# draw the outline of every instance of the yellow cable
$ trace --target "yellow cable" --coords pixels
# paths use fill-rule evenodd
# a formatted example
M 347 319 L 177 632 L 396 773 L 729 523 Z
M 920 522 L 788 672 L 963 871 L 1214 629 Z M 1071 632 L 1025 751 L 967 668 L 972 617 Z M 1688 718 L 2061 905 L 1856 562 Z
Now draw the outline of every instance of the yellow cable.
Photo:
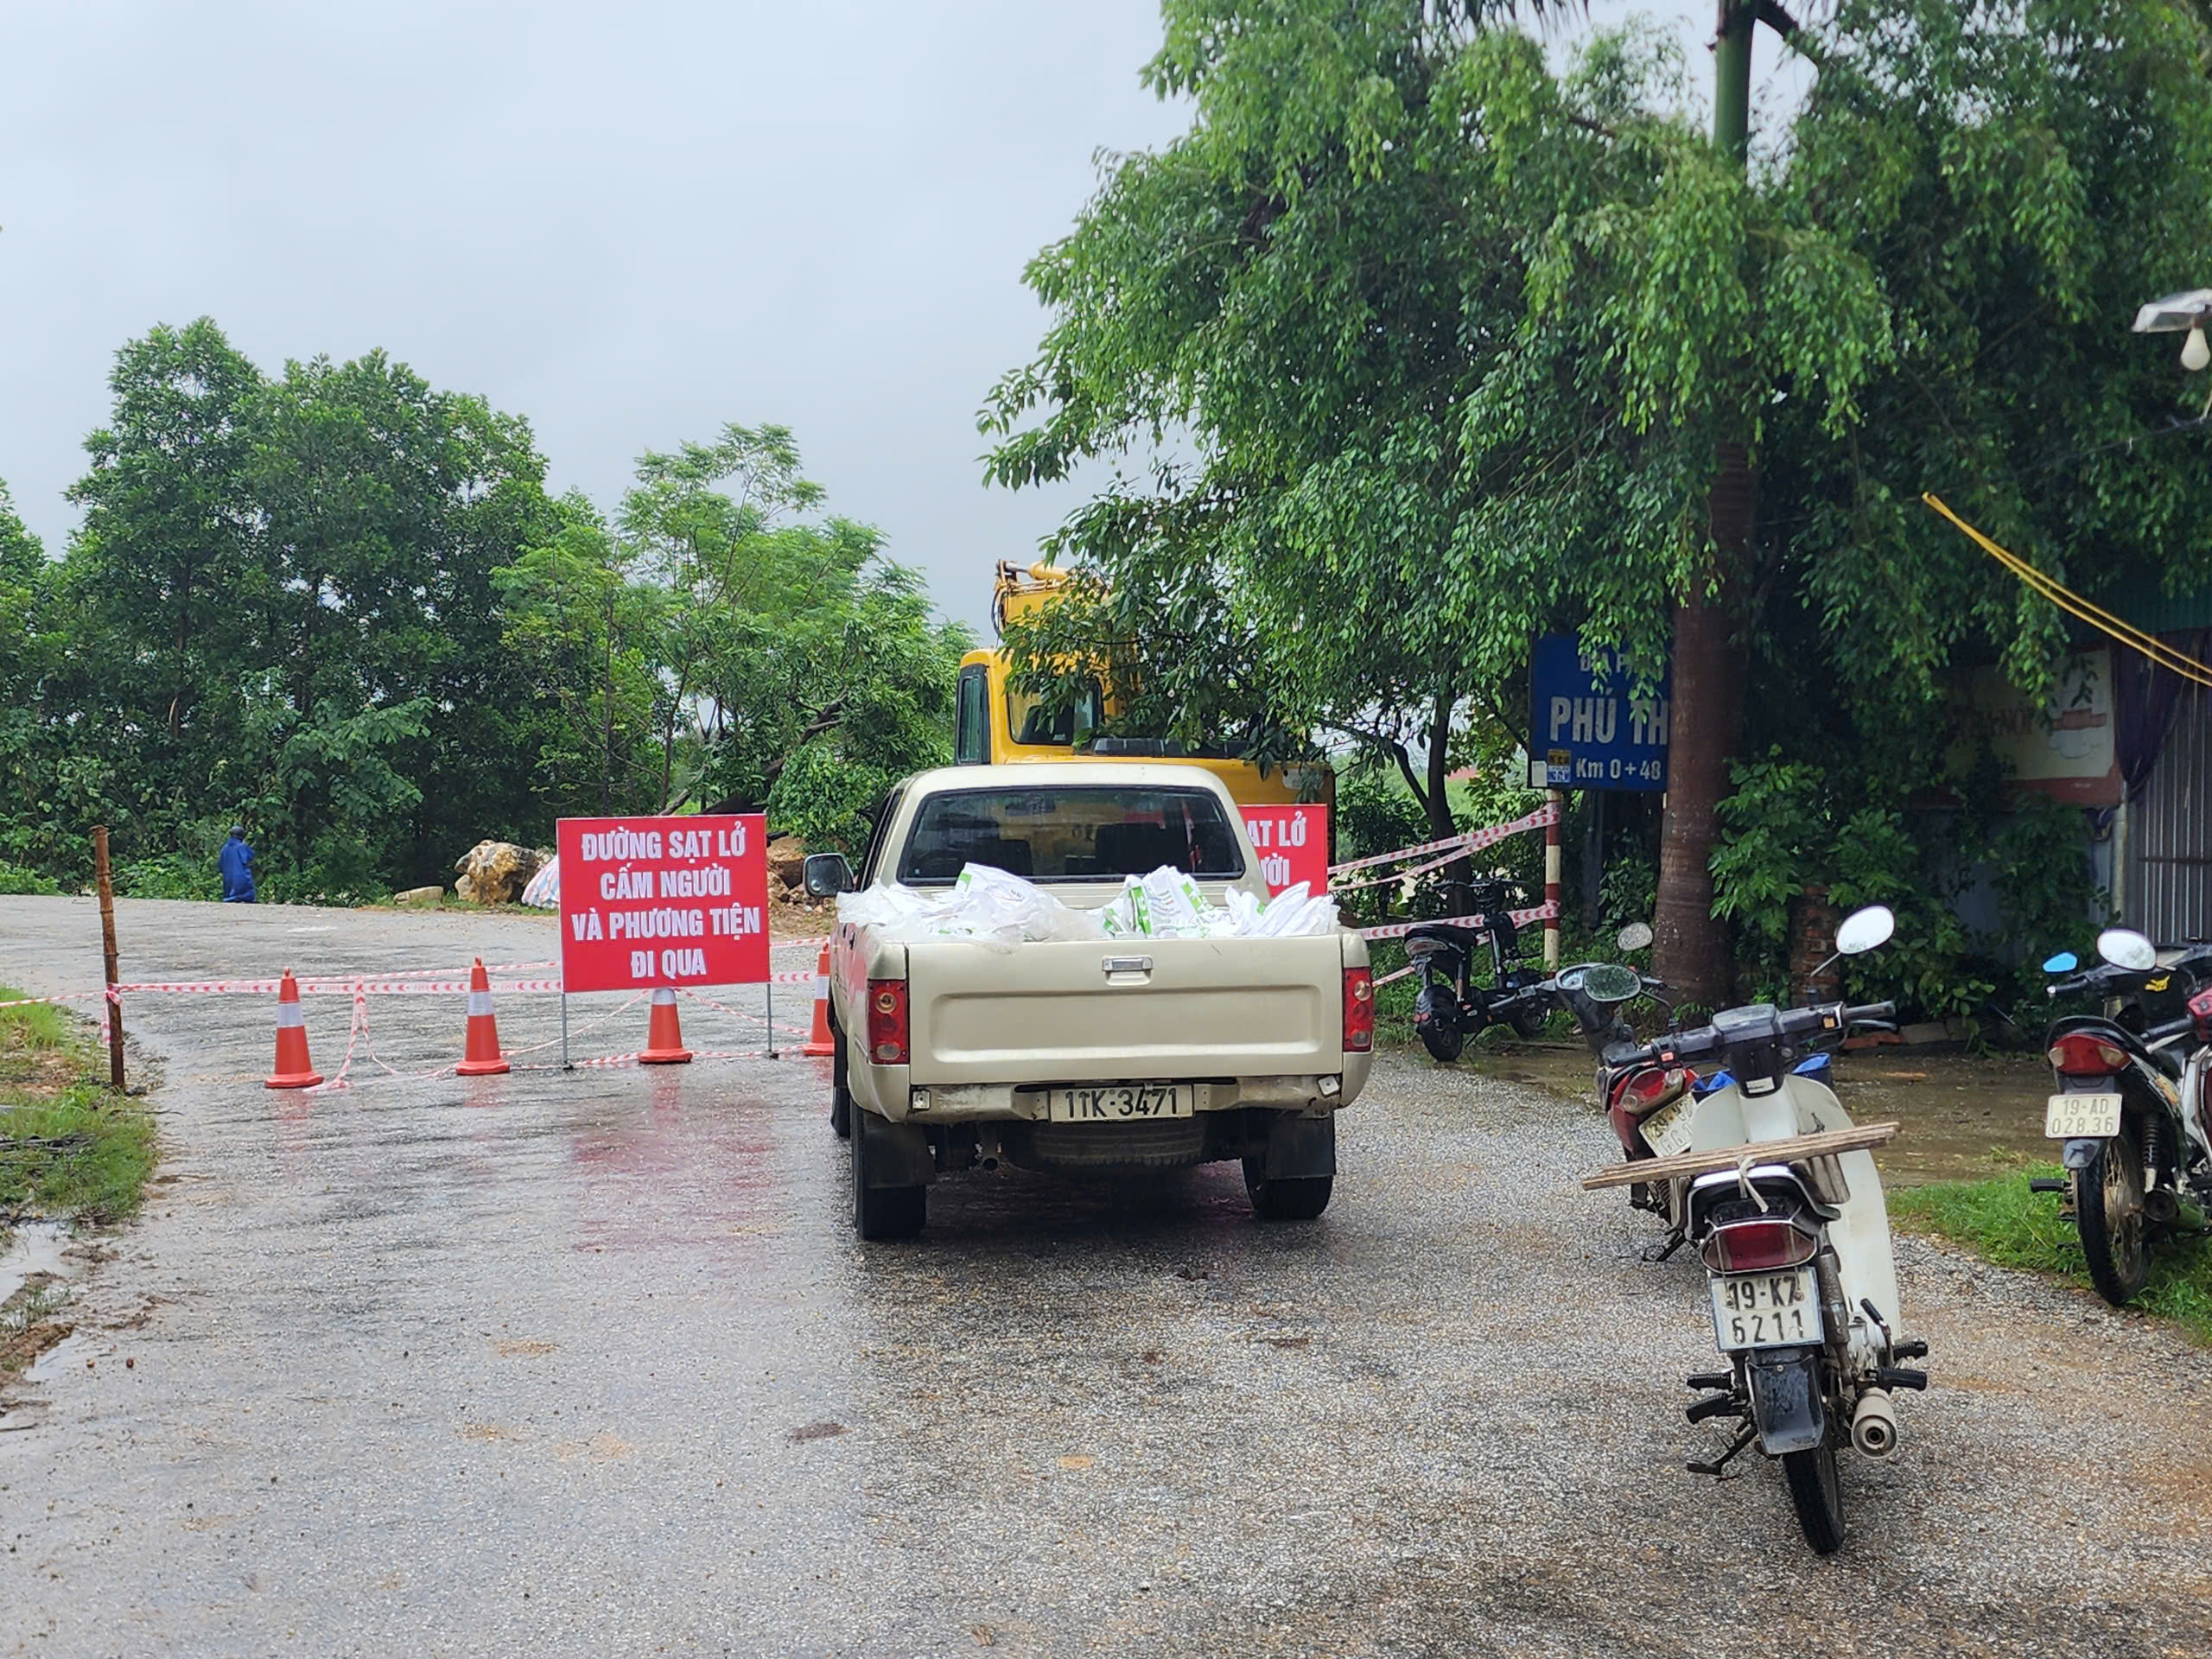
M 1941 499 L 1929 494 L 1923 499 L 1999 560 L 2000 563 L 2056 605 L 2183 676 L 2193 678 L 2206 671 L 2203 666 L 2071 591 L 1960 519 Z
M 2194 683 L 2212 688 L 2212 666 L 2200 663 L 2074 593 L 1996 543 L 1961 518 L 1932 493 L 1923 493 L 1923 502 L 1954 524 L 2007 569 L 2053 604 Z
M 2186 678 L 2200 683 L 2212 684 L 2205 677 L 2211 671 L 2068 589 L 1958 518 L 1940 499 L 1930 494 L 1923 499 L 1999 560 L 2001 564 L 2054 604 Z

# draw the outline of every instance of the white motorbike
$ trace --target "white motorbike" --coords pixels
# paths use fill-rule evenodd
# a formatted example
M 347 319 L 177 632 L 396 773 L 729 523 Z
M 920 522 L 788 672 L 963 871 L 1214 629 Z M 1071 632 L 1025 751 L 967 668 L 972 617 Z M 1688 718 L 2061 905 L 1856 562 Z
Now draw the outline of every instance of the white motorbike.
M 1694 1105 L 1688 1151 L 1620 1166 L 1585 1180 L 1586 1189 L 1675 1178 L 1688 1181 L 1684 1233 L 1705 1262 L 1715 1339 L 1729 1369 L 1690 1376 L 1688 1384 L 1707 1395 L 1687 1408 L 1690 1421 L 1734 1417 L 1742 1429 L 1718 1459 L 1688 1464 L 1691 1472 L 1717 1476 L 1750 1445 L 1780 1461 L 1805 1539 L 1819 1554 L 1836 1551 L 1845 1538 L 1837 1454 L 1847 1442 L 1865 1456 L 1887 1457 L 1897 1442 L 1895 1392 L 1927 1387 L 1926 1372 L 1900 1363 L 1926 1355 L 1926 1343 L 1897 1339 L 1900 1316 L 1885 1203 L 1870 1148 L 1895 1135 L 1897 1125 L 1855 1126 L 1825 1082 L 1826 1054 L 1799 1065 L 1803 1052 L 1823 1038 L 1840 1038 L 1853 1023 L 1891 1018 L 1893 1005 L 1849 1007 L 1840 1003 L 1787 1010 L 1764 1004 L 1721 1011 L 1707 1027 L 1669 1033 L 1622 1062 L 1694 1067 L 1704 1080 Z M 1855 955 L 1885 943 L 1895 929 L 1892 913 L 1878 906 L 1847 918 L 1837 934 L 1840 952 Z M 1641 985 L 1631 969 L 1592 969 L 1584 979 L 1587 994 L 1634 995 Z

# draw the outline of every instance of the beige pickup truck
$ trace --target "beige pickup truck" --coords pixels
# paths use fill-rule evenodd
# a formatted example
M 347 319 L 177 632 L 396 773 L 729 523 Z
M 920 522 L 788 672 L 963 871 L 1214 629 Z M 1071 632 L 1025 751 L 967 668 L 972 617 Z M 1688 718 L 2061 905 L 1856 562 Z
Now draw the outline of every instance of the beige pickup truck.
M 1000 1165 L 1058 1172 L 1169 1167 L 1240 1158 L 1255 1212 L 1264 1219 L 1312 1219 L 1327 1205 L 1335 1171 L 1334 1115 L 1363 1089 L 1371 1063 L 1374 1000 L 1364 941 L 1350 929 L 1308 937 L 1027 941 L 1001 947 L 960 939 L 897 940 L 889 926 L 840 923 L 831 944 L 830 1003 L 835 1043 L 832 1127 L 852 1141 L 855 1227 L 864 1239 L 912 1236 L 924 1223 L 927 1185 L 947 1173 Z M 1171 865 L 1187 873 L 1216 905 L 1230 886 L 1267 893 L 1241 815 L 1221 782 L 1201 766 L 1071 762 L 941 769 L 911 777 L 887 798 L 858 876 L 837 854 L 807 860 L 806 886 L 817 895 L 868 887 L 944 888 L 972 861 L 1024 876 L 1078 910 L 1106 906 L 1129 875 Z

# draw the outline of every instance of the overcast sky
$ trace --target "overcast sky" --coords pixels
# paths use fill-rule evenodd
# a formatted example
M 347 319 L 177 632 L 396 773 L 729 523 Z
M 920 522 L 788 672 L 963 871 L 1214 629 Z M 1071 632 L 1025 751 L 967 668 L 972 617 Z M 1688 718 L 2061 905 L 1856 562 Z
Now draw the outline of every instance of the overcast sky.
M 982 488 L 974 413 L 996 376 L 1033 354 L 1045 320 L 1019 281 L 1025 260 L 1065 231 L 1095 186 L 1094 152 L 1163 143 L 1188 120 L 1137 85 L 1160 34 L 1154 0 L 1001 0 L 625 5 L 97 3 L 0 3 L 0 469 L 23 517 L 58 555 L 77 517 L 61 493 L 82 470 L 82 436 L 105 418 L 112 353 L 152 325 L 210 315 L 265 372 L 321 352 L 343 359 L 381 346 L 439 387 L 474 391 L 532 422 L 555 490 L 578 487 L 611 505 L 640 450 L 712 435 L 725 421 L 789 424 L 836 511 L 881 525 L 897 557 L 925 569 L 944 612 L 982 625 L 993 561 L 1028 557 L 1075 495 Z M 1680 29 L 1702 86 L 1711 4 L 1647 7 Z

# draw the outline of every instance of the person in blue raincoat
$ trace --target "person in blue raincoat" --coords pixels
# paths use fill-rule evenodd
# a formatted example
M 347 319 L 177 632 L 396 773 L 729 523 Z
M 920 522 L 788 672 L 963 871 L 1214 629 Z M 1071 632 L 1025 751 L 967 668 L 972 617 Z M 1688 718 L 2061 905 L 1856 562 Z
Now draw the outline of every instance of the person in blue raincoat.
M 252 871 L 253 850 L 245 842 L 244 827 L 233 825 L 229 838 L 219 855 L 218 862 L 223 887 L 224 902 L 256 902 L 257 890 Z

